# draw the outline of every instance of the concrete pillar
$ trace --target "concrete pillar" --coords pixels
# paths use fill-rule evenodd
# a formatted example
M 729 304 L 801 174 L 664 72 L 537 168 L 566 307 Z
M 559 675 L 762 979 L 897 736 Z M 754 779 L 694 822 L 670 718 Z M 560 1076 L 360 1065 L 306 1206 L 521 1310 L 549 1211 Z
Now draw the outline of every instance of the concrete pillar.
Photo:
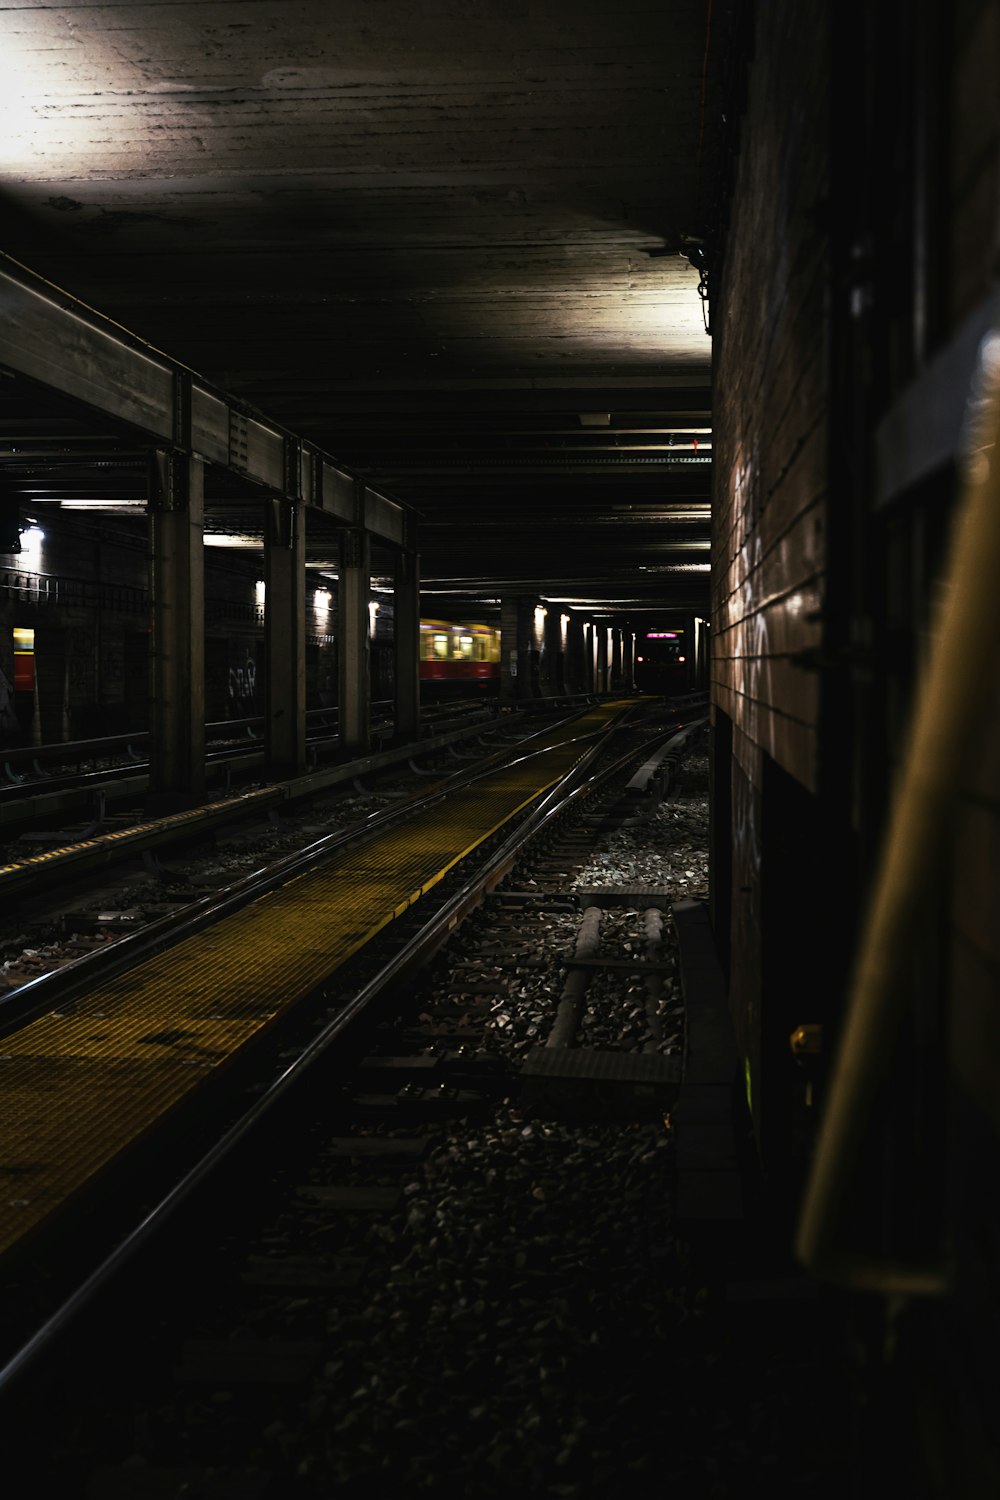
M 522 665 L 520 657 L 518 596 L 504 595 L 501 600 L 500 626 L 501 644 L 500 683 L 500 703 L 514 703 L 522 694 Z
M 609 670 L 609 630 L 603 624 L 595 625 L 597 647 L 596 654 L 595 679 L 596 691 L 600 693 L 608 692 Z
M 695 690 L 697 682 L 697 669 L 696 630 L 695 617 L 693 613 L 685 614 L 684 625 L 683 653 L 685 657 L 685 678 L 686 692 Z
M 635 690 L 635 632 L 626 627 L 623 633 L 622 672 L 622 690 L 628 694 Z
M 419 687 L 420 616 L 419 577 L 419 557 L 414 551 L 400 550 L 397 555 L 394 582 L 394 733 L 397 742 L 406 743 L 416 739 L 419 731 L 420 710 Z
M 38 723 L 38 742 L 46 744 L 64 741 L 69 738 L 67 630 L 43 626 L 35 628 L 35 674 L 36 712 Z
M 155 808 L 189 805 L 200 799 L 205 787 L 204 584 L 204 473 L 202 460 L 180 454 L 157 453 L 151 468 L 150 499 L 150 760 L 149 803 Z
M 543 675 L 543 659 L 544 651 L 546 610 L 540 601 L 535 598 L 525 600 L 527 617 L 529 648 L 528 656 L 529 668 L 528 696 L 536 698 L 544 696 L 547 691 L 547 660 L 544 664 L 545 671 Z
M 351 527 L 342 533 L 338 591 L 339 691 L 339 734 L 341 751 L 353 755 L 365 755 L 370 747 L 370 617 L 368 608 L 370 592 L 370 538 L 366 530 Z
M 535 600 L 528 596 L 516 595 L 503 597 L 501 607 L 501 702 L 514 702 L 537 696 L 538 688 L 539 655 L 535 627 Z
M 710 623 L 699 617 L 695 617 L 694 622 L 695 639 L 694 662 L 694 690 L 703 691 L 707 689 L 709 678 L 710 640 Z
M 570 615 L 563 611 L 556 612 L 556 638 L 558 642 L 558 661 L 557 666 L 558 690 L 562 695 L 568 691 L 569 675 L 569 633 Z
M 267 764 L 271 770 L 294 774 L 302 771 L 306 764 L 306 716 L 305 627 L 306 599 L 305 545 L 305 510 L 284 499 L 268 501 L 265 534 L 265 739 Z
M 541 606 L 546 612 L 542 619 L 542 691 L 544 696 L 560 696 L 565 690 L 565 676 L 560 617 L 558 609 L 553 605 Z
M 614 627 L 610 633 L 611 637 L 610 686 L 612 692 L 621 692 L 623 683 L 623 630 L 619 627 Z
M 585 656 L 584 624 L 576 614 L 570 614 L 567 626 L 566 661 L 566 680 L 568 692 L 581 693 L 588 691 L 585 674 L 586 663 Z

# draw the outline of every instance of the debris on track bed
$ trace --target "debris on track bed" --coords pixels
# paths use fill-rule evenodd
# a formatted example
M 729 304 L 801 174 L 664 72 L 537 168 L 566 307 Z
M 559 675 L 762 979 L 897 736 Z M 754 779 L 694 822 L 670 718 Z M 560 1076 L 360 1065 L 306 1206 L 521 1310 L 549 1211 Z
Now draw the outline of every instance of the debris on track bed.
M 279 1164 L 267 1160 L 222 1245 L 191 1245 L 172 1275 L 193 1288 L 182 1300 L 161 1285 L 147 1287 L 143 1350 L 117 1357 L 107 1376 L 51 1405 L 50 1460 L 33 1471 L 83 1500 L 245 1500 L 292 1496 L 384 1500 L 400 1495 L 580 1497 L 738 1496 L 762 1480 L 771 1495 L 833 1496 L 845 1485 L 828 1397 L 829 1308 L 787 1271 L 747 1272 L 745 1243 L 705 1246 L 690 1238 L 675 1212 L 673 1142 L 669 1114 L 644 1108 L 619 1118 L 536 1106 L 517 1093 L 517 1071 L 528 1049 L 543 1046 L 554 1023 L 580 918 L 573 891 L 619 886 L 655 889 L 673 900 L 706 894 L 707 838 L 706 757 L 689 755 L 670 797 L 642 822 L 610 833 L 564 885 L 562 902 L 514 876 L 521 904 L 506 904 L 502 888 L 467 922 L 423 977 L 407 1019 L 384 1024 L 373 1051 L 371 1094 L 341 1089 Z M 627 1053 L 651 1045 L 644 994 L 613 955 L 643 950 L 642 911 L 627 905 L 613 908 L 603 932 L 576 1045 Z M 472 1052 L 487 1082 L 464 1087 L 453 1071 L 434 1088 L 379 1084 L 379 1067 L 397 1066 L 401 1034 L 422 1066 L 457 1067 Z M 680 1053 L 685 1019 L 670 920 L 663 923 L 660 1054 Z

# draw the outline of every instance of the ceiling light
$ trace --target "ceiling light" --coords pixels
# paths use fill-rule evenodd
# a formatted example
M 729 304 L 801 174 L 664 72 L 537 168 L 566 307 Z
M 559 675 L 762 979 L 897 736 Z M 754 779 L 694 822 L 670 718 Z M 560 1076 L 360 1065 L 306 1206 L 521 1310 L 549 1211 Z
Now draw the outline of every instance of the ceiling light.
M 246 534 L 222 533 L 210 533 L 206 532 L 203 539 L 206 546 L 262 550 L 263 543 L 260 538 Z
M 72 510 L 131 511 L 145 511 L 147 502 L 143 499 L 105 499 L 85 498 L 81 499 L 60 500 L 59 509 Z

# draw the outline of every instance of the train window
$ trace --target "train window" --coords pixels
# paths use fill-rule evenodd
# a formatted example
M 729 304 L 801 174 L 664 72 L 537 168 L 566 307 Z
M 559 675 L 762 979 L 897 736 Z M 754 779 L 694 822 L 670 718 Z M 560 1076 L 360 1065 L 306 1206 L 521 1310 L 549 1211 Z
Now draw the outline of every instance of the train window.
M 455 654 L 461 659 L 472 659 L 473 653 L 473 637 L 468 634 L 463 634 L 458 637 L 458 650 Z
M 433 656 L 438 659 L 447 659 L 448 655 L 448 635 L 441 633 L 435 633 L 432 638 L 433 642 Z
M 14 654 L 14 692 L 33 692 L 35 685 L 34 628 L 14 627 L 13 632 Z

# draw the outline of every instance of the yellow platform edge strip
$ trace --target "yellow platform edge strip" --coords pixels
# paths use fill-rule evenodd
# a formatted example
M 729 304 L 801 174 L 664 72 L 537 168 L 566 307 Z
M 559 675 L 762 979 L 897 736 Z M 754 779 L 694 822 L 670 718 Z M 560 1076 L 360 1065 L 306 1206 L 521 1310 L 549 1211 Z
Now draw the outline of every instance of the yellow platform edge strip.
M 118 977 L 67 1012 L 50 1012 L 0 1044 L 0 1184 L 0 1255 L 6 1253 L 189 1096 L 211 1072 L 236 1057 L 249 1042 L 430 890 L 472 851 L 560 781 L 587 751 L 573 743 L 585 723 L 609 724 L 628 704 L 607 704 L 555 732 L 547 752 L 569 762 L 539 781 L 543 757 L 497 771 L 491 780 L 514 783 L 493 792 L 476 788 L 471 799 L 485 812 L 491 800 L 503 803 L 503 811 L 373 919 L 350 931 L 351 896 L 364 902 L 365 882 L 385 881 L 385 875 L 364 869 L 380 854 L 423 852 L 435 828 L 447 830 L 462 794 L 344 853 L 344 859 L 296 877 L 225 919 Z M 258 993 L 256 1005 L 244 1003 L 246 964 L 265 969 L 269 949 L 272 962 L 286 965 L 287 993 Z M 329 949 L 302 948 L 296 929 L 336 938 L 329 916 L 344 916 L 349 927 Z M 277 925 L 281 938 L 268 941 L 266 928 Z M 529 779 L 530 791 L 516 784 Z

